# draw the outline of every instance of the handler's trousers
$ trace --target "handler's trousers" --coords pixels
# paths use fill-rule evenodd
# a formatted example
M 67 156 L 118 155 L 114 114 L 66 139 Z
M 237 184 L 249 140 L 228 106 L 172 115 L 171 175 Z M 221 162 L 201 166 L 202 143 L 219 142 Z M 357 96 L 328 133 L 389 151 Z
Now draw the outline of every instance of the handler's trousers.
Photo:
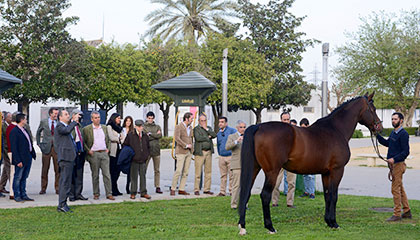
M 293 205 L 294 201 L 295 188 L 296 182 L 296 174 L 286 171 L 287 177 L 288 186 L 287 199 L 287 205 Z M 279 196 L 280 194 L 279 187 L 282 181 L 284 169 L 282 168 L 279 173 L 277 179 L 272 195 L 272 204 L 278 204 Z

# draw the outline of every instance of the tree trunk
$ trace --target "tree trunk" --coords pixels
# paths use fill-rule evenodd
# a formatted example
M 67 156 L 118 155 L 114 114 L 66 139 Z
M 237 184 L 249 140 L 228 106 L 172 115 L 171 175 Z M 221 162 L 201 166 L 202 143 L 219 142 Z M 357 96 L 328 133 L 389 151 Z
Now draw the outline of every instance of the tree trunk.
M 29 124 L 29 118 L 30 120 L 29 111 L 29 106 L 30 104 L 28 100 L 23 100 L 18 102 L 18 111 L 24 113 L 26 116 L 28 124 Z
M 121 118 L 123 118 L 123 110 L 124 104 L 122 103 L 118 103 L 117 105 L 117 109 L 116 110 L 119 115 L 120 113 Z
M 163 114 L 164 126 L 163 133 L 164 131 L 164 136 L 167 137 L 168 135 L 168 128 L 169 114 L 171 103 L 170 105 L 164 102 L 160 103 L 162 104 L 157 104 L 159 105 L 159 109 L 161 110 Z
M 214 125 L 213 127 L 215 132 L 217 133 L 219 130 L 219 125 L 218 127 L 219 122 L 219 118 L 222 114 L 221 103 L 219 102 L 214 102 L 216 103 L 211 105 L 212 109 L 212 111 L 214 119 Z
M 414 113 L 417 108 L 419 104 L 420 86 L 420 79 L 419 79 L 416 84 L 413 101 L 410 107 L 407 111 L 407 115 L 405 117 L 404 126 L 411 127 L 412 125 L 412 119 L 414 115 Z
M 264 108 L 260 107 L 261 108 L 253 109 L 252 108 L 252 112 L 256 115 L 256 124 L 257 124 L 261 123 L 262 119 L 261 113 Z

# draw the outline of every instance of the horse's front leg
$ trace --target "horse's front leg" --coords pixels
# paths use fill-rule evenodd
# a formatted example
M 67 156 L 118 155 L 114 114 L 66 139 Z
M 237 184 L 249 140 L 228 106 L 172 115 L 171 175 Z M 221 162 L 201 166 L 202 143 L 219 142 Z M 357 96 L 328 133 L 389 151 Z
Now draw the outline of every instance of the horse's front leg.
M 336 221 L 336 206 L 338 199 L 338 187 L 341 180 L 344 172 L 344 167 L 339 169 L 335 169 L 331 170 L 328 174 L 323 174 L 322 177 L 324 193 L 325 205 L 325 214 L 324 219 L 328 226 L 332 228 L 338 228 L 339 226 Z

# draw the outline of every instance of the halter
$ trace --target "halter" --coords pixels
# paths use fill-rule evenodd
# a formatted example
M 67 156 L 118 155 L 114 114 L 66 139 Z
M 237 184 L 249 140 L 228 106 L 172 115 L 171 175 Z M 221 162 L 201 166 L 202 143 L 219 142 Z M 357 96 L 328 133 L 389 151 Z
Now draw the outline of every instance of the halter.
M 363 97 L 367 100 L 368 106 L 368 108 L 374 120 L 374 127 L 375 133 L 371 133 L 373 132 L 370 130 L 371 136 L 371 140 L 376 153 L 380 159 L 386 162 L 387 162 L 388 168 L 389 168 L 388 179 L 392 182 L 394 178 L 393 173 L 393 164 L 388 162 L 380 153 L 379 149 L 379 145 L 377 136 L 378 134 L 376 130 L 378 130 L 380 125 L 382 122 L 383 121 L 378 121 L 376 120 L 374 112 L 370 105 L 371 102 L 373 102 L 373 100 L 370 100 L 370 102 L 366 96 Z M 375 142 L 373 138 L 375 135 Z

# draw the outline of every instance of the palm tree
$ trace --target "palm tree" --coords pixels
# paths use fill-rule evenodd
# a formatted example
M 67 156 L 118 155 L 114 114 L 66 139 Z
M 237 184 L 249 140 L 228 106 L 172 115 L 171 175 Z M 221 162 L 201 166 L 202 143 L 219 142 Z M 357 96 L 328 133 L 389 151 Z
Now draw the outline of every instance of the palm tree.
M 166 39 L 181 37 L 189 41 L 195 42 L 208 32 L 215 31 L 216 23 L 227 22 L 226 17 L 235 16 L 234 11 L 233 11 L 237 4 L 229 0 L 151 0 L 151 3 L 156 3 L 165 5 L 164 7 L 154 11 L 147 15 L 145 19 L 151 27 L 147 32 L 146 35 L 150 36 L 159 35 L 165 40 Z

